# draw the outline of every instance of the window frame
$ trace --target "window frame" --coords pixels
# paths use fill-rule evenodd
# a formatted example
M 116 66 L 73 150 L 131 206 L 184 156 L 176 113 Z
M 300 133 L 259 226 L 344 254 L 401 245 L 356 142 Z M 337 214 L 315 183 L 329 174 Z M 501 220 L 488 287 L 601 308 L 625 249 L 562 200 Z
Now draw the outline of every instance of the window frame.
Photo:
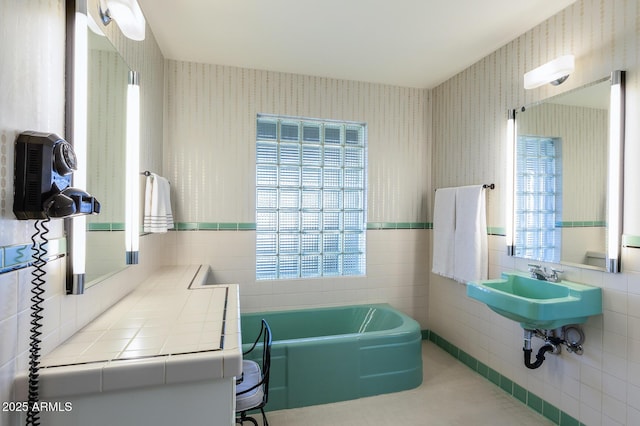
M 367 123 L 264 114 L 257 114 L 256 123 L 256 280 L 305 279 L 310 278 L 366 276 L 367 182 L 368 159 L 367 152 Z

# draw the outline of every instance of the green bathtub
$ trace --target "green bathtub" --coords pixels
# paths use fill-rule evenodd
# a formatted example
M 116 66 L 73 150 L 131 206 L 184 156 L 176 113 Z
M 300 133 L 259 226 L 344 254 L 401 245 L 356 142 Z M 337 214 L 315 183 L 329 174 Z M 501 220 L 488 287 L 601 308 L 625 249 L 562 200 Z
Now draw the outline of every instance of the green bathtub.
M 323 404 L 415 388 L 422 383 L 421 335 L 419 323 L 387 304 L 376 304 L 271 312 L 241 314 L 241 326 L 243 349 L 247 350 L 259 332 L 261 319 L 265 318 L 271 327 L 273 338 L 269 399 L 266 409 L 273 410 Z M 259 359 L 262 350 L 254 350 L 253 354 Z

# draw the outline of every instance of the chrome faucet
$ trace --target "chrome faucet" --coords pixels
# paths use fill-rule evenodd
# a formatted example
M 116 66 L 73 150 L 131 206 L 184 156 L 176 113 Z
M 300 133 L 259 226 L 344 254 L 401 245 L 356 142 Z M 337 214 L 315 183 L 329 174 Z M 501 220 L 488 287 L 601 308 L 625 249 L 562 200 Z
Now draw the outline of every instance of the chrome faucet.
M 552 282 L 559 282 L 560 278 L 558 274 L 564 272 L 564 271 L 552 268 L 550 268 L 552 272 L 547 272 L 547 268 L 540 265 L 534 264 L 528 264 L 529 268 L 530 276 L 533 278 L 540 280 Z

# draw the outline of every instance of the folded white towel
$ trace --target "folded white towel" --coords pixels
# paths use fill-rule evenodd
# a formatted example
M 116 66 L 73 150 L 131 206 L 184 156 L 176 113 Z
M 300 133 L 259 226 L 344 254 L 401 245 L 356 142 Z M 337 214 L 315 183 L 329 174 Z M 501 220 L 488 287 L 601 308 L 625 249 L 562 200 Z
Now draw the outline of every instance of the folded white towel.
M 486 204 L 484 190 L 482 185 L 458 187 L 456 192 L 454 254 L 454 280 L 461 282 L 465 282 L 487 279 L 488 273 L 488 244 L 486 228 Z
M 437 190 L 435 196 L 433 226 L 433 259 L 432 272 L 450 278 L 454 278 L 454 240 L 456 217 L 456 188 L 443 188 Z
M 169 181 L 165 178 L 156 174 L 151 173 L 146 179 L 145 198 L 145 205 L 143 227 L 144 232 L 159 233 L 163 233 L 170 229 L 174 228 L 170 196 L 170 188 Z

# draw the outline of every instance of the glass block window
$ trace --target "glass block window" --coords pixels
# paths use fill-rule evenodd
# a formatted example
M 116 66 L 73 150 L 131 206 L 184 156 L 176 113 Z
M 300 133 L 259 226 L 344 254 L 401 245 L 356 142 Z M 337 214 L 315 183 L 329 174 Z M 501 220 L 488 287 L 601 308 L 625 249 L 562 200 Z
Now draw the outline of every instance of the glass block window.
M 560 261 L 561 235 L 561 228 L 556 225 L 562 223 L 562 179 L 561 142 L 559 138 L 519 135 L 517 141 L 516 152 L 517 170 L 515 182 L 515 238 L 516 256 L 556 263 Z
M 325 121 L 320 120 L 259 115 L 257 119 L 256 163 L 256 276 L 257 280 L 338 276 L 365 275 L 366 199 L 366 126 L 360 123 Z

